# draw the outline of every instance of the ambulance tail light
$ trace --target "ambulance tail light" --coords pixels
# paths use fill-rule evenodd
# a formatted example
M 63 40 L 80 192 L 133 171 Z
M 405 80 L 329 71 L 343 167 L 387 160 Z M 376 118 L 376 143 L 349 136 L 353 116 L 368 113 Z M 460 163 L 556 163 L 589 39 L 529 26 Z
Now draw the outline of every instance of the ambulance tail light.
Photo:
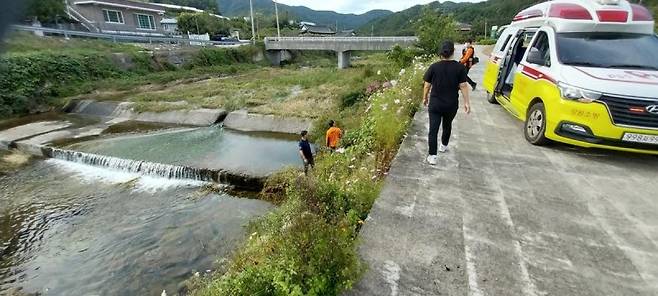
M 593 20 L 592 16 L 588 10 L 584 7 L 577 4 L 561 3 L 552 4 L 549 12 L 549 17 L 573 20 Z
M 652 21 L 654 20 L 652 14 L 648 9 L 641 5 L 637 4 L 631 4 L 632 8 L 633 17 L 633 21 Z
M 600 10 L 596 12 L 600 22 L 612 22 L 623 23 L 627 22 L 628 18 L 628 13 L 627 11 L 615 10 Z

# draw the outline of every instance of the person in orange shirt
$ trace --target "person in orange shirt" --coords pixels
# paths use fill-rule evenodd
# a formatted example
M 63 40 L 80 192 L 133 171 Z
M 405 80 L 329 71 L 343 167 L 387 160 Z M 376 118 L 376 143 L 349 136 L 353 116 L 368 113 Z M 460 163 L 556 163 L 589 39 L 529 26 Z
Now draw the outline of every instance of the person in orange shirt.
M 462 52 L 462 57 L 459 62 L 466 67 L 467 73 L 467 81 L 474 91 L 476 89 L 477 83 L 475 83 L 469 76 L 468 78 L 468 73 L 473 66 L 474 62 L 475 50 L 472 44 L 472 40 L 470 38 L 466 43 L 464 48 Z
M 332 151 L 336 151 L 337 147 L 338 149 L 339 142 L 342 137 L 342 131 L 340 128 L 336 127 L 336 123 L 334 120 L 330 120 L 329 124 L 329 128 L 326 133 L 326 144 L 328 148 Z

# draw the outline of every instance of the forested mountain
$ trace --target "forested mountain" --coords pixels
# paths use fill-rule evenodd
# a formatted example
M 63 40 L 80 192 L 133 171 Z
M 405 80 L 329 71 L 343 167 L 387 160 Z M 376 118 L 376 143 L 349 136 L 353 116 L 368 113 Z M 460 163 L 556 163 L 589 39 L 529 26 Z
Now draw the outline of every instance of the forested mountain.
M 217 0 L 152 0 L 148 2 L 170 4 L 193 7 L 211 12 L 218 12 L 217 7 Z
M 485 28 L 485 22 L 488 31 L 493 25 L 502 25 L 509 24 L 516 13 L 523 9 L 544 1 L 538 0 L 490 0 L 485 2 L 475 3 L 433 2 L 429 4 L 431 8 L 452 14 L 457 21 L 473 25 L 473 35 L 483 35 Z M 422 10 L 422 6 L 415 6 L 413 7 L 372 21 L 359 29 L 359 33 L 363 35 L 370 35 L 374 30 L 374 35 L 384 36 L 405 35 L 413 34 L 415 30 L 414 25 L 415 21 L 420 17 Z M 658 0 L 644 0 L 642 4 L 653 10 L 654 15 L 658 16 Z M 636 0 L 631 2 L 640 2 Z
M 337 21 L 340 29 L 355 29 L 372 20 L 392 14 L 392 11 L 382 10 L 373 10 L 361 15 L 351 14 L 342 14 L 331 11 L 316 11 L 303 6 L 290 6 L 283 4 L 278 4 L 279 14 L 283 15 L 287 14 L 291 17 L 299 21 L 307 21 L 325 25 L 335 25 Z M 245 0 L 219 0 L 219 9 L 225 16 L 241 16 L 249 14 L 249 1 Z M 266 14 L 274 14 L 274 3 L 270 0 L 253 0 L 254 10 Z
M 294 19 L 298 21 L 308 21 L 323 25 L 329 25 L 333 27 L 338 24 L 339 29 L 355 29 L 375 19 L 392 14 L 392 11 L 382 10 L 373 10 L 361 15 L 351 14 L 342 14 L 331 11 L 316 11 L 303 6 L 290 6 L 283 4 L 278 4 L 279 13 L 282 18 L 289 19 Z M 246 16 L 250 14 L 249 0 L 150 0 L 154 2 L 190 6 L 205 10 L 213 8 L 213 4 L 218 4 L 217 8 L 222 15 L 231 17 L 236 16 Z M 267 15 L 274 15 L 274 2 L 271 0 L 253 0 L 254 10 L 259 13 Z

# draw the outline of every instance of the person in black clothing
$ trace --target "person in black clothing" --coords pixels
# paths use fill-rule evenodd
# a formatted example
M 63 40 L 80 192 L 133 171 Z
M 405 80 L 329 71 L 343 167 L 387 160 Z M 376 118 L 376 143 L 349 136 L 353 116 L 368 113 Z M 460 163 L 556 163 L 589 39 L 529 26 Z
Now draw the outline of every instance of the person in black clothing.
M 302 159 L 304 163 L 304 171 L 307 176 L 308 174 L 309 167 L 314 168 L 314 161 L 313 154 L 312 152 L 310 143 L 309 143 L 307 138 L 308 132 L 306 131 L 302 131 L 301 134 L 301 139 L 299 143 L 299 152 Z
M 426 160 L 432 165 L 436 165 L 437 161 L 437 149 L 441 152 L 447 152 L 447 147 L 451 136 L 452 122 L 456 115 L 459 108 L 459 91 L 461 91 L 464 101 L 464 109 L 467 114 L 471 113 L 469 93 L 469 87 L 466 68 L 458 62 L 452 59 L 455 51 L 454 43 L 450 41 L 443 42 L 440 54 L 440 61 L 431 65 L 424 76 L 424 84 L 423 103 L 428 108 L 430 125 L 429 136 L 429 155 Z M 438 138 L 438 131 L 442 124 L 443 128 L 441 146 L 437 147 Z

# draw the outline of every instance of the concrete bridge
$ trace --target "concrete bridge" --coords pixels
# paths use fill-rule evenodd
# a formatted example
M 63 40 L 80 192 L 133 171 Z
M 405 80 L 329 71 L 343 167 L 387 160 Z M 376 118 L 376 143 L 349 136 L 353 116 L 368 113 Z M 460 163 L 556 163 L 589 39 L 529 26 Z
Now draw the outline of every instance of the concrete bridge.
M 283 56 L 287 50 L 312 50 L 335 51 L 338 57 L 338 67 L 342 69 L 350 67 L 351 51 L 387 51 L 392 49 L 395 45 L 399 45 L 404 48 L 410 47 L 416 44 L 418 40 L 417 37 L 283 37 L 279 38 L 275 37 L 265 37 L 265 43 L 266 51 L 269 59 L 273 65 L 279 65 L 283 58 Z

